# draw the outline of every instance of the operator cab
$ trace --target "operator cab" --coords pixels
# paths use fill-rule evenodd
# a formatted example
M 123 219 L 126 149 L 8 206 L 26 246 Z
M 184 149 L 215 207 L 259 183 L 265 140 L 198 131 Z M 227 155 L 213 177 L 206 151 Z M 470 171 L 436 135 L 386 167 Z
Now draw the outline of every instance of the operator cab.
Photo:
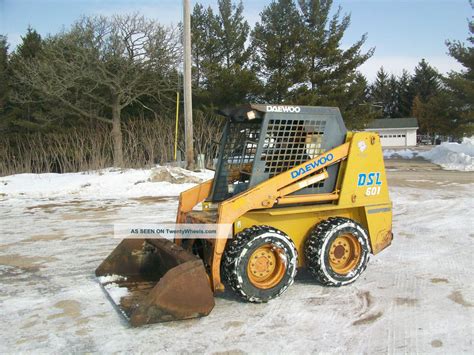
M 347 131 L 338 108 L 326 107 L 251 104 L 233 109 L 219 111 L 227 120 L 220 145 L 219 156 L 210 201 L 215 202 L 223 201 L 310 159 L 344 143 Z M 329 178 L 324 181 L 307 187 L 294 194 L 330 193 L 334 189 L 339 163 L 328 168 Z

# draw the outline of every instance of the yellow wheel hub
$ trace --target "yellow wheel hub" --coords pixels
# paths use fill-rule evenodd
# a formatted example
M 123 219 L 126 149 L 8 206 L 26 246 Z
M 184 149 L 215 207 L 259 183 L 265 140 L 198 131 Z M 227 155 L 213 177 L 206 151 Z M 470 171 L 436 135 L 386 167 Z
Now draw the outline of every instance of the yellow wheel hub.
M 281 255 L 284 251 L 270 244 L 265 244 L 254 251 L 250 257 L 247 266 L 247 274 L 250 281 L 255 287 L 262 289 L 268 289 L 277 285 L 282 279 L 285 273 L 286 265 L 283 261 Z
M 351 234 L 347 234 L 338 237 L 333 241 L 330 247 L 329 254 L 329 259 L 330 265 L 334 272 L 344 275 L 347 274 L 355 268 L 356 268 L 359 263 L 361 256 L 361 248 L 360 244 L 355 236 Z

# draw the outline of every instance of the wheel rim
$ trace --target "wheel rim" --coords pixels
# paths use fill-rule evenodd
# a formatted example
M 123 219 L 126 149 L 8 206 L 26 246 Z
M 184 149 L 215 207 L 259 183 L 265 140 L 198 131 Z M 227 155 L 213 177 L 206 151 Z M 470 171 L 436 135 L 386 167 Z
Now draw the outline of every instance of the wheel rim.
M 329 259 L 330 265 L 333 271 L 339 274 L 345 275 L 357 267 L 361 258 L 361 246 L 357 239 L 354 235 L 350 234 L 346 234 L 337 237 L 332 243 L 330 247 L 329 254 Z
M 247 272 L 250 282 L 256 287 L 262 289 L 268 289 L 277 285 L 282 279 L 286 270 L 286 264 L 284 261 L 284 254 L 283 250 L 270 244 L 266 244 L 261 246 L 252 253 L 247 264 Z

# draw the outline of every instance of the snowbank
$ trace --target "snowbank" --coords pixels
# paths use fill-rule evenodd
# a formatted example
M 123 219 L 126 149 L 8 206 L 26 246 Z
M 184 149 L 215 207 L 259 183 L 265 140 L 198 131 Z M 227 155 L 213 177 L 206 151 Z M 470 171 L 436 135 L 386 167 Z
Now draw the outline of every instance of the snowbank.
M 417 156 L 417 152 L 414 151 L 409 149 L 400 150 L 386 149 L 388 150 L 383 150 L 383 155 L 385 159 L 397 158 L 399 157 L 405 159 L 411 159 Z
M 420 153 L 417 155 L 441 166 L 447 170 L 474 171 L 474 164 L 473 160 L 474 152 L 474 137 L 469 138 L 464 138 L 461 144 L 445 142 L 429 151 Z
M 111 168 L 98 171 L 76 173 L 54 174 L 22 174 L 0 177 L 0 197 L 5 196 L 12 198 L 18 197 L 35 198 L 59 198 L 63 197 L 95 200 L 96 199 L 123 199 L 147 196 L 175 196 L 199 182 L 213 177 L 214 171 L 192 172 L 176 167 L 158 167 L 151 169 L 134 169 L 120 170 Z M 441 166 L 447 170 L 474 171 L 473 157 L 474 153 L 474 137 L 465 138 L 461 144 L 455 143 L 444 143 L 426 152 L 419 152 L 410 149 L 398 150 L 384 150 L 384 158 L 389 159 L 395 157 L 410 159 L 421 157 Z
M 154 169 L 135 169 L 119 170 L 111 168 L 98 171 L 75 173 L 55 174 L 51 173 L 45 174 L 22 174 L 0 177 L 0 196 L 38 198 L 55 198 L 62 197 L 88 199 L 108 199 L 129 198 L 145 196 L 174 196 L 191 187 L 197 182 L 212 178 L 214 171 L 194 172 L 175 167 L 164 168 L 158 167 Z M 156 170 L 161 171 L 166 169 L 169 175 L 177 177 L 181 183 L 157 180 Z M 182 179 L 187 175 L 190 179 Z
M 474 171 L 474 164 L 473 160 L 474 154 L 474 137 L 469 138 L 464 138 L 461 144 L 445 142 L 440 145 L 435 147 L 429 151 L 423 152 L 419 152 L 409 149 L 398 150 L 388 149 L 383 151 L 383 155 L 385 159 L 397 158 L 410 159 L 420 157 L 439 165 L 445 170 Z

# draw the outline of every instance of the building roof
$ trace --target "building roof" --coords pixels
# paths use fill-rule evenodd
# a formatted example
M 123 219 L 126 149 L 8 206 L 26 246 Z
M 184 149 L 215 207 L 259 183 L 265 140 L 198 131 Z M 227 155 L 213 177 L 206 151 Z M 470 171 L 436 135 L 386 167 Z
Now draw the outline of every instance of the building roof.
M 377 119 L 367 124 L 366 129 L 380 129 L 401 128 L 418 128 L 418 123 L 416 118 L 386 118 L 384 119 Z

